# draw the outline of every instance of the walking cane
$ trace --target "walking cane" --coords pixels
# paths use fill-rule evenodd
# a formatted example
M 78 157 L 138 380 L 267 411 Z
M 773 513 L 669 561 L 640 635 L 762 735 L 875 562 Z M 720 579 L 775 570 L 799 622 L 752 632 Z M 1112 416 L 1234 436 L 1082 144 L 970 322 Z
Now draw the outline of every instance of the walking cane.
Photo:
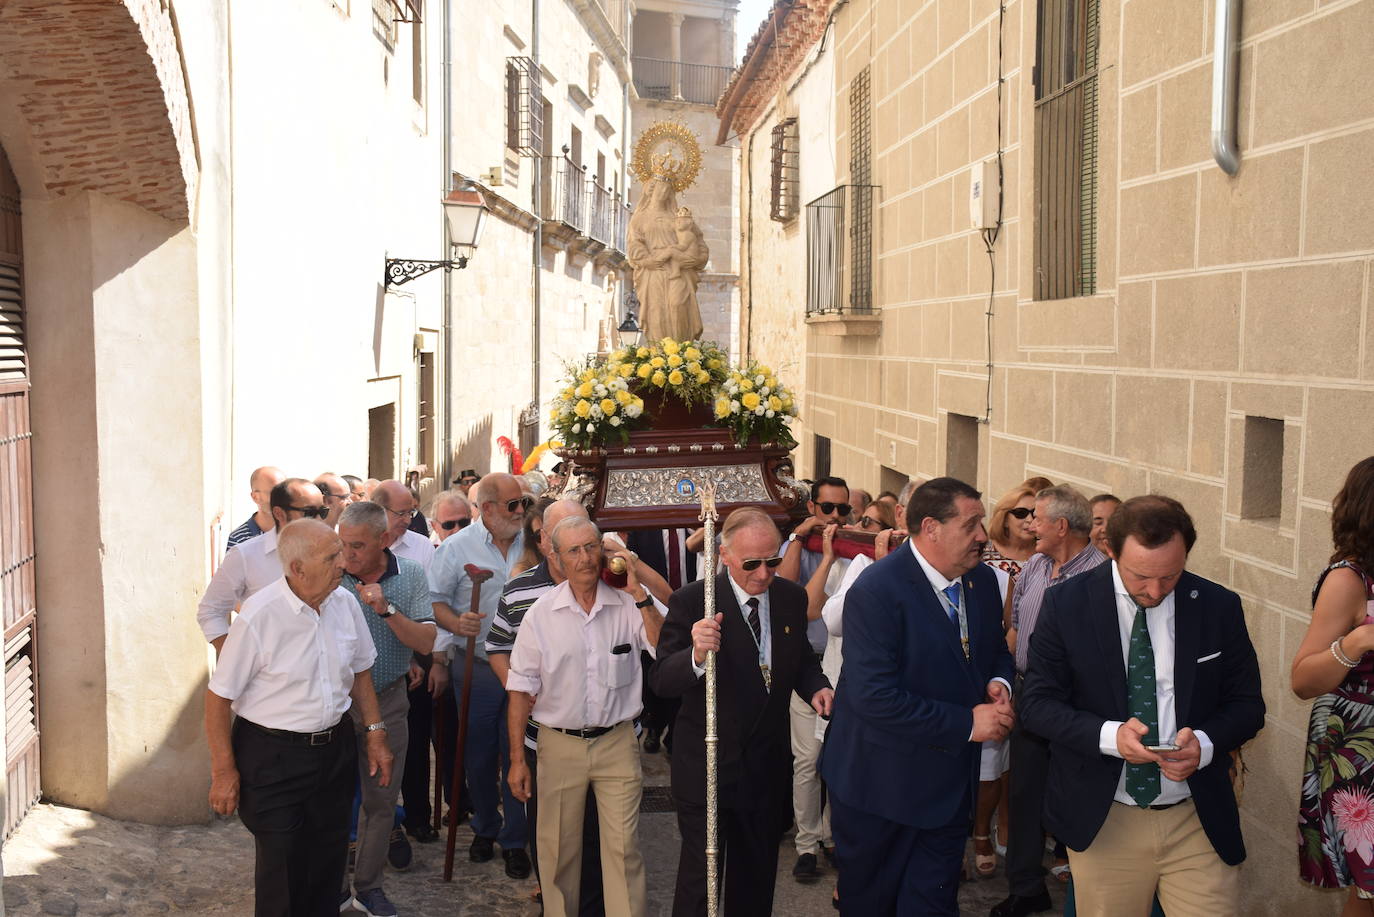
M 718 822 L 718 755 L 716 653 L 708 650 L 705 662 L 705 741 L 706 763 L 706 845 L 707 911 L 708 917 L 716 917 L 718 910 L 719 866 Z M 701 510 L 699 518 L 704 524 L 705 577 L 704 616 L 707 620 L 714 620 L 716 609 L 715 593 L 716 567 L 715 523 L 716 519 L 715 486 L 713 482 L 708 482 L 701 487 Z
M 455 808 L 458 801 L 464 773 L 464 756 L 468 727 L 468 720 L 475 651 L 475 636 L 468 636 L 466 646 L 464 665 L 464 676 L 458 713 L 457 735 L 450 801 Z M 476 615 L 479 608 L 481 584 L 494 575 L 492 571 L 468 564 L 463 567 L 472 585 L 470 611 Z M 443 878 L 447 883 L 452 877 L 458 818 L 450 816 L 446 844 Z

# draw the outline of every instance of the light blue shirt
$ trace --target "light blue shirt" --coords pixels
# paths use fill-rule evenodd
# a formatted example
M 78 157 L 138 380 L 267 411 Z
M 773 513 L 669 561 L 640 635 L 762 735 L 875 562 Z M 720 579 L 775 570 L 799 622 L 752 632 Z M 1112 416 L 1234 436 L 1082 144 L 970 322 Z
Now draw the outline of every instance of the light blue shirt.
M 476 656 L 486 658 L 485 642 L 505 585 L 511 577 L 511 570 L 523 553 L 523 531 L 518 533 L 503 557 L 480 517 L 470 525 L 443 541 L 435 553 L 428 575 L 431 602 L 444 602 L 458 615 L 471 611 L 472 582 L 463 569 L 468 564 L 493 571 L 493 577 L 482 585 L 478 610 L 484 617 L 475 644 Z

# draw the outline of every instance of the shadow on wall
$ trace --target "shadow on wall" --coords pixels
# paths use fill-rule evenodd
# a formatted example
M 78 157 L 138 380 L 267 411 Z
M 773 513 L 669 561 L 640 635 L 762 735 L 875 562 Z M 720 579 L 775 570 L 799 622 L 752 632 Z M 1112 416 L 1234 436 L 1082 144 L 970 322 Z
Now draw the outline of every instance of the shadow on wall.
M 479 419 L 472 422 L 461 435 L 455 437 L 455 444 L 451 466 L 451 475 L 449 486 L 452 486 L 452 478 L 465 469 L 473 469 L 481 476 L 493 470 L 492 436 L 492 417 L 489 413 Z

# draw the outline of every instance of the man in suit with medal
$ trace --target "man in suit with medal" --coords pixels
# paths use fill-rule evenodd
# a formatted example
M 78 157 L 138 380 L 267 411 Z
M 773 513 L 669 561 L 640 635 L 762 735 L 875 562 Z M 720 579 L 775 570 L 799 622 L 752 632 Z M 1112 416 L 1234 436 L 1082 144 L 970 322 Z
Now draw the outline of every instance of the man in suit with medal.
M 987 538 L 980 492 L 955 478 L 941 477 L 916 488 L 906 510 L 911 540 L 863 572 L 849 589 L 844 606 L 844 663 L 820 768 L 829 790 L 839 870 L 839 908 L 844 915 L 955 915 L 960 870 L 978 783 L 980 742 L 1005 738 L 1013 722 L 1009 688 L 1014 666 L 1004 638 L 997 577 L 980 559 Z
M 707 651 L 717 651 L 718 799 L 725 913 L 746 916 L 771 914 L 779 846 L 792 818 L 789 695 L 794 691 L 822 715 L 830 715 L 834 694 L 807 639 L 807 596 L 800 585 L 775 577 L 781 540 L 774 522 L 760 510 L 748 506 L 732 512 L 722 527 L 720 557 L 727 571 L 717 577 L 715 619 L 705 619 L 704 581 L 693 582 L 672 595 L 649 682 L 660 696 L 683 699 L 676 722 L 671 774 L 682 842 L 673 908 L 673 917 L 700 917 L 706 913 L 706 870 L 705 663 Z

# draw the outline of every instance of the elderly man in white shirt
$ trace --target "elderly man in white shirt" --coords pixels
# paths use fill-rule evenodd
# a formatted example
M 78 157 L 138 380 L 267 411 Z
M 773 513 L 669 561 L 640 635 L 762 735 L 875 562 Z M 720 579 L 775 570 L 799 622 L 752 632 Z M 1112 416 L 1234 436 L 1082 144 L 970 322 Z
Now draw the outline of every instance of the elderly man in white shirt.
M 300 519 L 281 528 L 276 546 L 285 574 L 245 601 L 230 630 L 205 696 L 205 724 L 212 765 L 211 806 L 223 816 L 237 809 L 256 842 L 255 917 L 323 917 L 338 913 L 358 755 L 349 707 L 356 702 L 365 728 L 368 772 L 385 785 L 390 781 L 392 759 L 370 674 L 376 651 L 357 599 L 339 587 L 345 564 L 340 538 L 323 522 Z
M 276 527 L 240 544 L 227 554 L 212 578 L 198 607 L 197 620 L 207 640 L 220 652 L 229 631 L 232 612 L 240 603 L 267 585 L 280 579 L 283 574 L 283 565 L 278 558 L 278 531 L 289 522 L 303 518 L 324 519 L 328 512 L 321 493 L 315 484 L 302 478 L 287 478 L 273 487 L 270 493 L 269 504 Z
M 602 538 L 594 523 L 576 516 L 557 523 L 550 540 L 567 580 L 539 598 L 526 613 L 515 642 L 506 683 L 510 696 L 508 723 L 512 746 L 521 743 L 530 711 L 540 726 L 537 760 L 541 816 L 536 829 L 545 913 L 555 917 L 578 913 L 583 815 L 588 785 L 594 791 L 599 817 L 604 904 L 607 917 L 640 917 L 647 912 L 646 875 L 637 837 L 642 778 L 632 720 L 642 711 L 641 649 L 654 652 L 662 625 L 662 608 L 638 581 L 632 563 L 627 564 L 627 585 L 620 591 L 602 582 Z M 516 798 L 527 800 L 530 792 L 530 773 L 521 756 L 514 756 L 508 778 Z

